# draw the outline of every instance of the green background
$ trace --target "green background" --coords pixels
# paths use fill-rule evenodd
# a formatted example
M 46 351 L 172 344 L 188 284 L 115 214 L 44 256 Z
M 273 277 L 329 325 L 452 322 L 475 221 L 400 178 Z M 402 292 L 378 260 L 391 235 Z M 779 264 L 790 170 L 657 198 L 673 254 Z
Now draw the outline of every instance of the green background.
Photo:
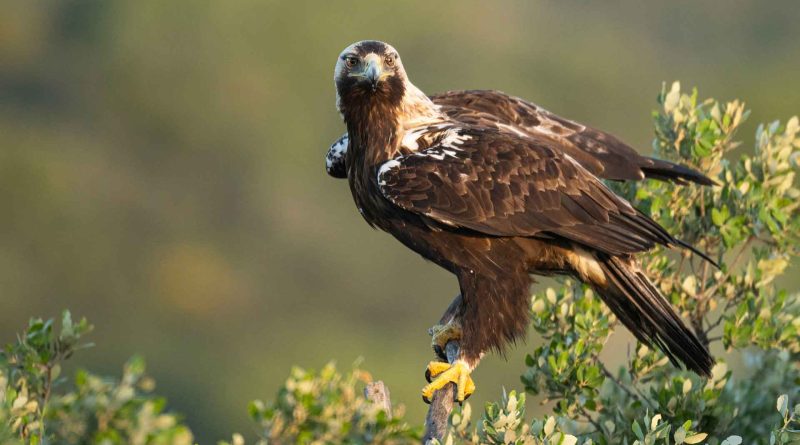
M 699 86 L 701 97 L 744 98 L 754 111 L 741 137 L 749 146 L 756 122 L 784 119 L 800 111 L 800 9 L 796 1 L 552 2 L 333 2 L 215 1 L 145 1 L 11 1 L 0 4 L 0 338 L 9 342 L 30 316 L 55 316 L 65 307 L 96 324 L 95 347 L 79 356 L 80 365 L 113 374 L 132 353 L 142 353 L 173 409 L 184 412 L 200 443 L 211 443 L 235 430 L 251 433 L 245 407 L 250 398 L 270 398 L 293 364 L 317 368 L 333 358 L 345 369 L 358 358 L 391 388 L 394 401 L 406 402 L 411 417 L 421 419 L 425 408 L 419 399 L 424 366 L 431 356 L 427 332 L 458 290 L 455 280 L 384 234 L 369 229 L 354 209 L 346 183 L 324 173 L 324 152 L 345 129 L 334 106 L 333 68 L 338 52 L 357 39 L 381 39 L 397 47 L 412 81 L 426 92 L 468 88 L 499 89 L 531 100 L 559 114 L 605 129 L 647 153 L 652 137 L 651 111 L 662 82 L 680 79 L 685 87 Z M 478 403 L 499 397 L 499 387 L 518 388 L 524 351 L 535 343 L 533 338 L 502 358 L 490 355 L 475 373 Z M 626 336 L 618 334 L 614 350 L 624 354 Z

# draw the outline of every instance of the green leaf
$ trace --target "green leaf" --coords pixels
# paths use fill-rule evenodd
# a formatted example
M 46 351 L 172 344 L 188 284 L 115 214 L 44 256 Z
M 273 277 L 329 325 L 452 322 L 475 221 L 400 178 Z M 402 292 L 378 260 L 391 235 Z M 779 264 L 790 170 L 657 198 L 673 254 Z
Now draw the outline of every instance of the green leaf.
M 724 206 L 722 210 L 718 210 L 717 208 L 711 208 L 711 214 L 712 220 L 715 225 L 719 227 L 723 226 L 727 220 L 729 216 L 727 206 Z
M 65 310 L 62 315 L 62 326 L 61 337 L 72 337 L 74 334 L 73 323 L 71 317 L 70 311 Z
M 777 411 L 785 418 L 788 413 L 788 394 L 783 394 L 778 397 L 776 405 Z
M 561 445 L 576 445 L 578 440 L 576 436 L 571 435 L 567 434 L 564 434 L 561 441 Z
M 743 440 L 742 437 L 736 435 L 732 435 L 725 439 L 720 445 L 741 445 Z
M 686 437 L 686 430 L 682 427 L 675 431 L 675 432 L 673 437 L 675 441 L 675 445 L 680 445 L 685 442 L 684 441 Z
M 640 426 L 636 420 L 634 420 L 632 424 L 632 430 L 636 436 L 639 440 L 643 440 L 644 439 L 644 435 Z
M 550 436 L 554 431 L 556 423 L 556 419 L 552 416 L 549 416 L 544 426 L 544 430 L 543 431 L 545 436 Z
M 696 444 L 702 442 L 709 435 L 706 433 L 699 433 L 685 438 L 684 443 L 691 444 Z

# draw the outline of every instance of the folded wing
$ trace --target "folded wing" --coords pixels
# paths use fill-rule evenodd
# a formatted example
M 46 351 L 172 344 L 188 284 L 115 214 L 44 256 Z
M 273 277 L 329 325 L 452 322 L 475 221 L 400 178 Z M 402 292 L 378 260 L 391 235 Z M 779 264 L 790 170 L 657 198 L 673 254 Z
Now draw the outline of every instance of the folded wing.
M 568 154 L 561 152 L 551 141 L 533 137 L 524 138 L 490 128 L 465 127 L 447 142 L 389 161 L 379 168 L 377 179 L 382 194 L 390 201 L 405 210 L 426 216 L 443 225 L 467 229 L 495 236 L 517 236 L 562 237 L 609 254 L 617 255 L 648 250 L 656 244 L 681 245 L 656 223 L 609 190 L 602 182 Z

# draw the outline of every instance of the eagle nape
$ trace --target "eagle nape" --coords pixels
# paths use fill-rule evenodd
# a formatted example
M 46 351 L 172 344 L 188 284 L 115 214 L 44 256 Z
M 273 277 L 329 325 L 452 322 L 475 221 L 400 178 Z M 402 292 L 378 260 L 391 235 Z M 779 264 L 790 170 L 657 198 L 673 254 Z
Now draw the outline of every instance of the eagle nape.
M 529 292 L 533 275 L 567 274 L 591 286 L 622 323 L 643 343 L 661 349 L 670 360 L 702 375 L 710 375 L 714 360 L 704 345 L 642 271 L 636 256 L 658 246 L 694 248 L 672 237 L 664 228 L 608 188 L 602 180 L 640 180 L 646 178 L 707 185 L 714 181 L 687 167 L 643 156 L 613 136 L 557 116 L 520 99 L 493 91 L 451 92 L 429 97 L 411 83 L 396 49 L 380 41 L 361 41 L 347 47 L 338 57 L 334 75 L 338 108 L 348 132 L 332 146 L 325 163 L 331 176 L 346 178 L 357 209 L 370 226 L 387 232 L 411 250 L 455 275 L 461 292 L 434 333 L 434 346 L 442 350 L 449 340 L 458 339 L 458 355 L 451 363 L 431 362 L 423 395 L 428 401 L 436 391 L 452 383 L 457 386 L 456 399 L 461 402 L 475 389 L 470 374 L 487 352 L 500 351 L 524 336 L 529 324 Z

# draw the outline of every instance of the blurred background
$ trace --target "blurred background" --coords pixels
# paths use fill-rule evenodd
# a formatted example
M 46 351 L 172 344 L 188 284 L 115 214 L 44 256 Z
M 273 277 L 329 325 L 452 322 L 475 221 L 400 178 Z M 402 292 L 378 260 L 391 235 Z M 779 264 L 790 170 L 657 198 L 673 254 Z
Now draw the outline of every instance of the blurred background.
M 743 98 L 754 111 L 740 138 L 750 145 L 756 123 L 786 118 L 800 111 L 800 9 L 795 1 L 545 2 L 439 2 L 205 1 L 87 1 L 4 1 L 0 22 L 0 343 L 9 342 L 31 316 L 55 316 L 66 307 L 96 324 L 96 347 L 78 356 L 79 365 L 114 375 L 131 354 L 142 353 L 173 409 L 184 413 L 200 443 L 212 443 L 234 431 L 251 432 L 245 406 L 252 398 L 271 398 L 294 364 L 317 369 L 332 358 L 345 370 L 360 356 L 376 377 L 387 381 L 395 401 L 406 403 L 410 416 L 421 420 L 425 407 L 419 399 L 424 367 L 431 356 L 427 332 L 458 290 L 455 279 L 420 258 L 386 235 L 369 229 L 354 208 L 346 182 L 326 176 L 323 154 L 345 129 L 334 107 L 333 68 L 338 53 L 354 40 L 387 40 L 400 51 L 412 81 L 426 92 L 471 88 L 497 89 L 527 98 L 557 113 L 609 131 L 647 152 L 653 135 L 650 114 L 663 81 L 682 80 L 684 87 L 698 86 L 701 97 Z M 476 403 L 498 398 L 500 387 L 518 388 L 524 354 L 536 341 L 531 339 L 506 357 L 489 356 L 476 372 Z

